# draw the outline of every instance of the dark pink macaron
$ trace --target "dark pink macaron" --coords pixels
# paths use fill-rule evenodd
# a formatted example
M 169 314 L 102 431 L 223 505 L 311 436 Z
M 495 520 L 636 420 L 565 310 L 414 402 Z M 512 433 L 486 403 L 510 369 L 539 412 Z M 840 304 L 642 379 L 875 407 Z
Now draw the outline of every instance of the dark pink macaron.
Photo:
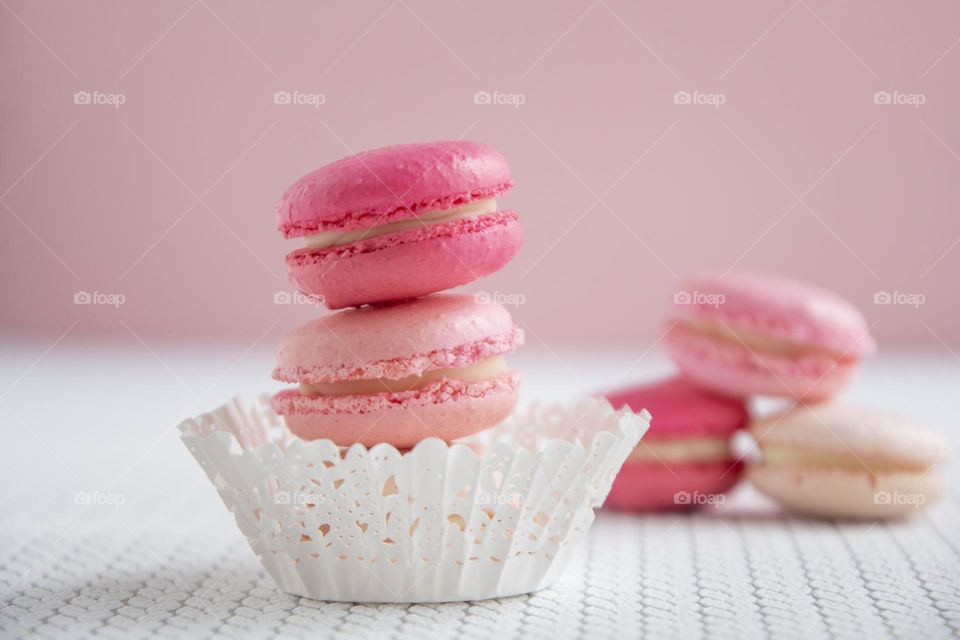
M 658 383 L 633 387 L 608 394 L 607 398 L 616 410 L 626 406 L 634 411 L 648 410 L 652 417 L 650 428 L 617 475 L 606 503 L 615 508 L 636 511 L 694 507 L 717 503 L 716 497 L 734 486 L 742 474 L 743 466 L 731 451 L 730 440 L 736 431 L 746 427 L 749 413 L 741 400 L 716 394 L 695 385 L 681 375 Z
M 405 302 L 345 310 L 298 326 L 281 341 L 273 378 L 300 386 L 279 392 L 273 398 L 273 407 L 294 434 L 309 440 L 327 438 L 340 445 L 389 443 L 399 448 L 407 448 L 430 436 L 450 441 L 495 425 L 509 414 L 517 402 L 519 375 L 508 367 L 502 357 L 522 344 L 523 332 L 515 327 L 507 310 L 499 304 L 480 302 L 472 296 L 439 294 Z
M 458 286 L 497 271 L 513 258 L 523 242 L 517 213 L 499 208 L 495 199 L 513 186 L 509 167 L 501 154 L 488 145 L 464 140 L 398 145 L 359 153 L 315 170 L 294 183 L 283 196 L 278 211 L 278 228 L 286 238 L 300 238 L 305 246 L 290 253 L 286 259 L 291 280 L 303 293 L 321 297 L 331 309 L 418 297 Z

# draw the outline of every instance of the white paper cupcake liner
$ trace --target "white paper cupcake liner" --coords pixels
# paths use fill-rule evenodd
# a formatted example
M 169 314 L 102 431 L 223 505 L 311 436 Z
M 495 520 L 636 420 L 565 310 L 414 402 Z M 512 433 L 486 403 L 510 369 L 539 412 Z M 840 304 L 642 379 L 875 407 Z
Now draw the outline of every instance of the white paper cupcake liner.
M 583 399 L 573 406 L 543 405 L 517 412 L 502 424 L 471 439 L 481 446 L 450 445 L 429 437 L 403 456 L 387 443 L 368 449 L 356 444 L 343 454 L 330 440 L 303 441 L 293 436 L 269 406 L 269 396 L 262 396 L 252 403 L 236 398 L 212 412 L 184 421 L 180 426 L 183 441 L 209 477 L 267 571 L 285 592 L 321 600 L 359 602 L 434 602 L 476 600 L 533 592 L 552 584 L 594 519 L 594 509 L 603 503 L 615 475 L 648 427 L 649 413 L 615 412 L 605 400 Z

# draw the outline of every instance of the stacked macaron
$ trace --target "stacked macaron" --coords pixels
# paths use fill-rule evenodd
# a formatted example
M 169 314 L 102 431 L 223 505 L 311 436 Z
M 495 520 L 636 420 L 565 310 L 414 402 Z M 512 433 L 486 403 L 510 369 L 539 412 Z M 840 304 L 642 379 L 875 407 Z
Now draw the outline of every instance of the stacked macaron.
M 294 183 L 284 195 L 278 210 L 278 227 L 285 237 L 303 243 L 286 257 L 290 278 L 300 291 L 321 300 L 331 309 L 351 308 L 302 324 L 282 340 L 273 378 L 298 385 L 275 394 L 272 405 L 293 433 L 305 439 L 327 438 L 340 445 L 388 443 L 405 449 L 430 436 L 450 441 L 492 426 L 507 416 L 516 404 L 519 377 L 502 358 L 522 344 L 524 335 L 501 305 L 464 295 L 434 294 L 494 272 L 511 260 L 523 242 L 517 213 L 499 208 L 496 199 L 513 186 L 509 168 L 501 153 L 481 143 L 458 141 L 400 145 L 363 152 L 317 169 Z
M 651 427 L 625 463 L 611 488 L 607 503 L 614 507 L 626 510 L 653 510 L 676 507 L 683 508 L 703 504 L 733 487 L 741 476 L 742 466 L 729 446 L 732 436 L 748 424 L 748 411 L 741 400 L 711 392 L 695 385 L 682 375 L 660 382 L 631 388 L 608 394 L 607 398 L 616 409 L 626 405 L 636 412 L 645 407 L 652 416 Z
M 876 348 L 863 315 L 855 306 L 831 292 L 783 278 L 750 273 L 731 273 L 724 276 L 707 275 L 685 281 L 676 295 L 664 342 L 670 356 L 685 375 L 705 388 L 737 397 L 757 395 L 786 397 L 801 400 L 822 400 L 834 395 L 850 382 L 862 358 L 873 353 Z
M 498 209 L 497 199 L 514 185 L 505 157 L 490 146 L 476 142 L 456 141 L 400 145 L 362 152 L 314 170 L 293 184 L 284 195 L 278 210 L 278 227 L 286 239 L 300 240 L 304 246 L 286 256 L 290 279 L 303 293 L 321 296 L 330 310 L 419 297 L 461 285 L 497 271 L 511 260 L 522 244 L 522 233 L 516 212 Z
M 876 349 L 864 316 L 855 306 L 831 292 L 784 278 L 748 273 L 703 276 L 684 281 L 676 293 L 664 339 L 666 350 L 683 375 L 667 383 L 630 389 L 608 395 L 613 405 L 648 406 L 653 416 L 650 431 L 620 475 L 611 494 L 611 504 L 630 509 L 685 507 L 718 502 L 715 497 L 735 484 L 744 467 L 729 445 L 731 435 L 746 425 L 760 447 L 761 459 L 745 469 L 755 486 L 793 511 L 835 517 L 890 517 L 904 515 L 933 502 L 943 493 L 943 482 L 931 469 L 947 450 L 941 438 L 920 427 L 873 410 L 842 405 L 833 398 L 850 383 L 862 360 Z M 757 395 L 790 399 L 792 406 L 777 414 L 748 422 L 746 402 Z

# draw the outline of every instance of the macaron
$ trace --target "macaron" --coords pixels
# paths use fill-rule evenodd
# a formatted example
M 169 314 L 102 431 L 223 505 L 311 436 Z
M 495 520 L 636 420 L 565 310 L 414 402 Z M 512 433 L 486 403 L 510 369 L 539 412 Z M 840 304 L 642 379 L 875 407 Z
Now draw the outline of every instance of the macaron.
M 608 400 L 617 410 L 625 406 L 636 412 L 646 408 L 652 415 L 651 426 L 615 478 L 607 503 L 614 508 L 637 511 L 693 507 L 716 502 L 716 496 L 732 488 L 741 476 L 742 466 L 730 448 L 731 435 L 748 424 L 748 411 L 741 400 L 716 394 L 698 387 L 681 375 L 655 384 L 627 388 L 607 395 Z
M 342 311 L 303 324 L 284 337 L 279 347 L 274 379 L 299 385 L 275 394 L 271 404 L 293 433 L 306 440 L 326 438 L 339 445 L 388 443 L 405 449 L 432 435 L 448 441 L 480 431 L 503 420 L 517 403 L 519 375 L 507 367 L 503 356 L 522 344 L 523 335 L 503 306 L 462 295 L 435 295 L 411 301 Z
M 756 421 L 749 428 L 760 447 L 762 462 L 749 466 L 748 476 L 756 487 L 788 509 L 799 513 L 840 518 L 894 518 L 914 513 L 940 499 L 945 491 L 945 481 L 933 468 L 946 454 L 949 448 L 942 437 L 905 419 L 876 410 L 832 402 L 818 405 L 799 405 L 785 412 Z
M 278 208 L 278 230 L 303 245 L 286 256 L 290 279 L 304 293 L 321 298 L 332 309 L 418 297 L 458 286 L 495 272 L 510 261 L 522 245 L 522 232 L 516 212 L 500 209 L 497 199 L 513 185 L 508 163 L 500 153 L 488 145 L 466 140 L 398 145 L 359 153 L 319 168 L 298 180 L 286 191 Z
M 724 275 L 706 275 L 684 281 L 675 295 L 668 329 L 664 339 L 665 348 L 678 367 L 694 382 L 721 393 L 740 396 L 765 395 L 810 400 L 827 399 L 847 385 L 855 373 L 862 358 L 873 353 L 876 348 L 863 315 L 855 306 L 830 291 L 776 276 L 740 272 Z

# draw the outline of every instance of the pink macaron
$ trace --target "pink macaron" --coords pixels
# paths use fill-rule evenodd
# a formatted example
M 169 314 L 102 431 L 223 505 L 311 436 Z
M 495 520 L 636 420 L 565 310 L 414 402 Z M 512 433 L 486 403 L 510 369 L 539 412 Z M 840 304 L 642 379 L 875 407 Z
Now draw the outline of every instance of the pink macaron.
M 300 325 L 281 341 L 274 378 L 300 387 L 279 392 L 273 398 L 274 411 L 282 415 L 291 432 L 305 439 L 327 438 L 339 445 L 389 443 L 399 448 L 411 447 L 426 437 L 434 436 L 449 441 L 489 428 L 506 417 L 516 404 L 520 376 L 508 368 L 502 357 L 522 344 L 523 331 L 515 327 L 507 310 L 499 304 L 479 302 L 471 296 L 437 295 L 406 302 L 343 311 Z
M 298 238 L 305 246 L 288 254 L 286 260 L 291 280 L 303 293 L 321 297 L 331 309 L 418 297 L 458 286 L 497 271 L 512 259 L 522 245 L 522 233 L 516 212 L 499 209 L 496 199 L 513 185 L 509 167 L 501 154 L 488 145 L 464 140 L 392 146 L 360 153 L 322 167 L 301 178 L 286 191 L 278 208 L 278 228 L 286 238 Z
M 626 406 L 636 412 L 646 408 L 652 416 L 650 429 L 625 463 L 615 480 L 606 503 L 615 508 L 636 511 L 692 507 L 717 503 L 716 497 L 735 485 L 742 473 L 742 465 L 731 451 L 730 440 L 736 431 L 745 427 L 749 413 L 741 400 L 708 392 L 679 376 L 655 384 L 633 387 L 609 394 L 607 398 L 616 409 Z
M 684 281 L 675 295 L 669 326 L 664 341 L 667 352 L 683 372 L 694 382 L 722 393 L 739 396 L 760 395 L 781 396 L 807 400 L 827 399 L 848 384 L 863 357 L 875 352 L 875 345 L 863 315 L 854 305 L 829 291 L 780 277 L 740 272 L 723 275 L 706 275 Z

